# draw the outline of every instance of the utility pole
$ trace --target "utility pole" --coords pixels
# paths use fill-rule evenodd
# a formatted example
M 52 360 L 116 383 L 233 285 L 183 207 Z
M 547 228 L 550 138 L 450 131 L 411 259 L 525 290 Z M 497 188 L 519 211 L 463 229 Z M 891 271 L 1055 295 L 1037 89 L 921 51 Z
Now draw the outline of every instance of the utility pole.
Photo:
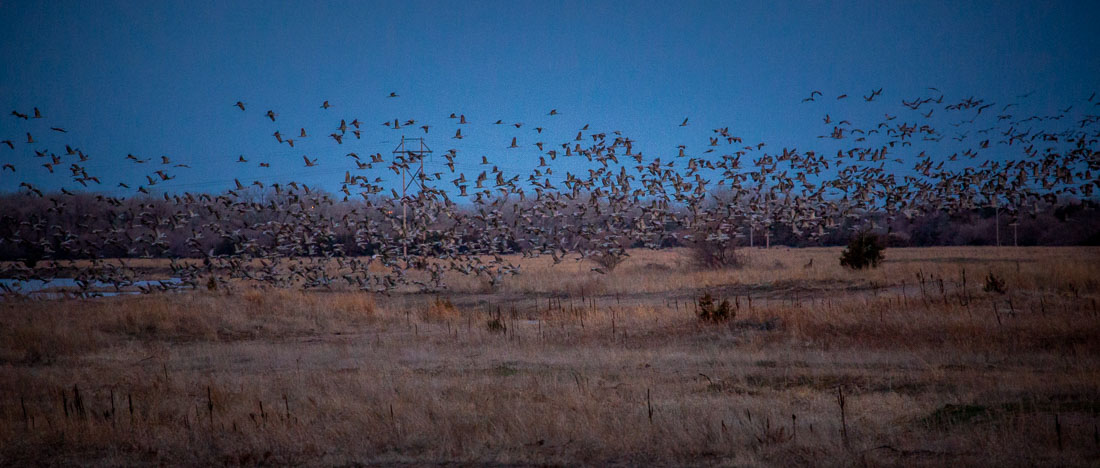
M 995 211 L 995 230 L 996 246 L 1000 246 L 999 219 L 999 208 L 998 201 L 996 197 L 994 197 L 993 202 L 994 207 Z
M 418 187 L 418 196 L 423 193 L 424 185 L 424 159 L 432 154 L 432 150 L 426 145 L 423 138 L 407 138 L 402 136 L 401 143 L 392 151 L 394 163 L 399 163 L 402 177 L 401 194 L 402 216 L 402 236 L 403 256 L 407 259 L 408 255 L 407 250 L 407 191 L 414 182 Z M 415 171 L 409 176 L 410 163 L 416 165 Z M 405 144 L 414 142 L 419 143 L 411 148 Z

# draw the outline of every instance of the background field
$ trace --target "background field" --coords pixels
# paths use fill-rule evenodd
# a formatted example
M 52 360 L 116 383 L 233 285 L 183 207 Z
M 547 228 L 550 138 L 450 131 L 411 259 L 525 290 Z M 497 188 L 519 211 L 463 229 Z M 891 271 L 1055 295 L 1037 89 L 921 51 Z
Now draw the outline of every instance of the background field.
M 713 271 L 693 268 L 687 250 L 637 251 L 610 275 L 594 274 L 588 261 L 515 258 L 524 271 L 495 288 L 476 278 L 454 277 L 445 293 L 374 295 L 349 291 L 293 291 L 244 288 L 78 300 L 0 301 L 0 463 L 367 464 L 431 463 L 446 460 L 492 464 L 755 464 L 1096 465 L 1100 460 L 1100 248 L 959 248 L 887 249 L 887 263 L 873 271 L 854 272 L 839 267 L 836 248 L 745 250 L 745 268 Z M 694 300 L 705 292 L 730 301 L 737 315 L 726 324 L 701 323 L 695 316 Z M 989 274 L 1003 281 L 1003 293 L 984 290 Z

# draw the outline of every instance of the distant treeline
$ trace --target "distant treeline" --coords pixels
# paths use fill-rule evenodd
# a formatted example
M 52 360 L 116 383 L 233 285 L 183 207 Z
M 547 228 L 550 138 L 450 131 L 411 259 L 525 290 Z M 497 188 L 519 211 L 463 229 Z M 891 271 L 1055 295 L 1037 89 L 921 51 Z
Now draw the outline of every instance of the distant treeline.
M 218 210 L 217 195 L 199 195 L 196 203 L 180 203 L 178 199 L 149 197 L 112 200 L 106 204 L 103 197 L 87 194 L 36 197 L 23 194 L 0 195 L 0 260 L 107 258 L 196 258 L 208 255 L 234 255 L 256 246 L 270 247 L 285 246 L 288 240 L 256 227 L 286 222 L 289 217 L 301 216 L 302 203 L 283 203 L 263 195 L 249 203 L 235 203 Z M 854 232 L 853 225 L 867 226 L 869 218 L 879 234 L 886 235 L 890 246 L 996 245 L 999 237 L 999 245 L 1100 245 L 1100 205 L 1093 201 L 1063 200 L 1038 209 L 1036 214 L 1014 214 L 987 208 L 954 213 L 940 212 L 907 218 L 897 216 L 891 221 L 885 213 L 870 212 L 861 218 L 837 225 L 812 239 L 778 220 L 767 227 L 757 227 L 748 235 L 749 212 L 728 219 L 727 223 L 743 226 L 734 243 L 743 246 L 832 246 L 846 244 Z M 309 236 L 310 226 L 304 226 L 302 244 L 310 247 L 287 254 L 324 255 L 329 252 L 356 256 L 374 254 L 380 246 L 362 242 L 354 227 L 368 217 L 379 218 L 384 211 L 370 208 L 366 200 L 340 201 L 321 193 L 305 219 L 317 219 L 315 236 Z M 704 233 L 680 226 L 670 226 L 659 247 L 686 247 L 692 237 L 701 243 Z M 509 207 L 522 201 L 505 201 L 497 208 L 509 223 L 529 223 L 533 220 L 510 218 L 509 213 L 524 212 Z M 522 252 L 528 248 L 523 239 L 502 239 L 503 251 Z M 410 253 L 430 254 L 431 238 L 410 243 Z M 479 206 L 453 205 L 459 217 L 477 218 Z M 595 220 L 565 219 L 551 222 L 591 223 Z M 567 234 L 565 226 L 539 226 Z M 647 246 L 640 240 L 627 248 Z M 387 224 L 381 219 L 374 219 L 384 229 Z

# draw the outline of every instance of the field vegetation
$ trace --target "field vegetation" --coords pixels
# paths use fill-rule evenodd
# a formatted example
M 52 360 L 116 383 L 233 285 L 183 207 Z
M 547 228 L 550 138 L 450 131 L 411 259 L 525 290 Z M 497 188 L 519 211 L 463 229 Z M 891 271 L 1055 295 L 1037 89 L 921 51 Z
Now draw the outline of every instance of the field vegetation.
M 878 268 L 855 270 L 839 265 L 841 248 L 740 249 L 736 268 L 701 268 L 689 249 L 632 250 L 610 274 L 594 273 L 592 261 L 514 258 L 522 272 L 493 286 L 475 277 L 449 277 L 447 291 L 382 295 L 341 289 L 301 291 L 230 284 L 211 290 L 82 299 L 11 299 L 0 301 L 0 464 L 239 464 L 376 465 L 458 463 L 505 465 L 856 465 L 1097 465 L 1100 452 L 1100 249 L 1089 247 L 979 247 L 889 248 Z M 728 307 L 721 320 L 701 319 L 699 306 L 716 307 Z

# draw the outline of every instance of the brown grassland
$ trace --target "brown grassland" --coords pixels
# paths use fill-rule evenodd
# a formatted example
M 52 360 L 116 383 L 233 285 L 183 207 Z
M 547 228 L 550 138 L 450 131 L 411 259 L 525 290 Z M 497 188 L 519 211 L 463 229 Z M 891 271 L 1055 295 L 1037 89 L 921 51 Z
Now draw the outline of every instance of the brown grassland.
M 687 250 L 637 251 L 608 276 L 593 273 L 589 262 L 515 258 L 524 272 L 493 288 L 477 278 L 454 277 L 446 293 L 375 295 L 351 291 L 294 291 L 250 288 L 98 298 L 0 301 L 0 465 L 50 464 L 315 465 L 480 464 L 503 465 L 1100 465 L 1100 248 L 962 248 L 887 249 L 887 262 L 872 271 L 849 271 L 838 265 L 839 248 L 744 250 L 746 267 L 726 270 L 693 269 Z M 695 299 L 705 292 L 729 301 L 736 316 L 723 323 L 703 323 L 695 317 Z M 1003 281 L 1002 293 L 985 286 L 990 274 Z

